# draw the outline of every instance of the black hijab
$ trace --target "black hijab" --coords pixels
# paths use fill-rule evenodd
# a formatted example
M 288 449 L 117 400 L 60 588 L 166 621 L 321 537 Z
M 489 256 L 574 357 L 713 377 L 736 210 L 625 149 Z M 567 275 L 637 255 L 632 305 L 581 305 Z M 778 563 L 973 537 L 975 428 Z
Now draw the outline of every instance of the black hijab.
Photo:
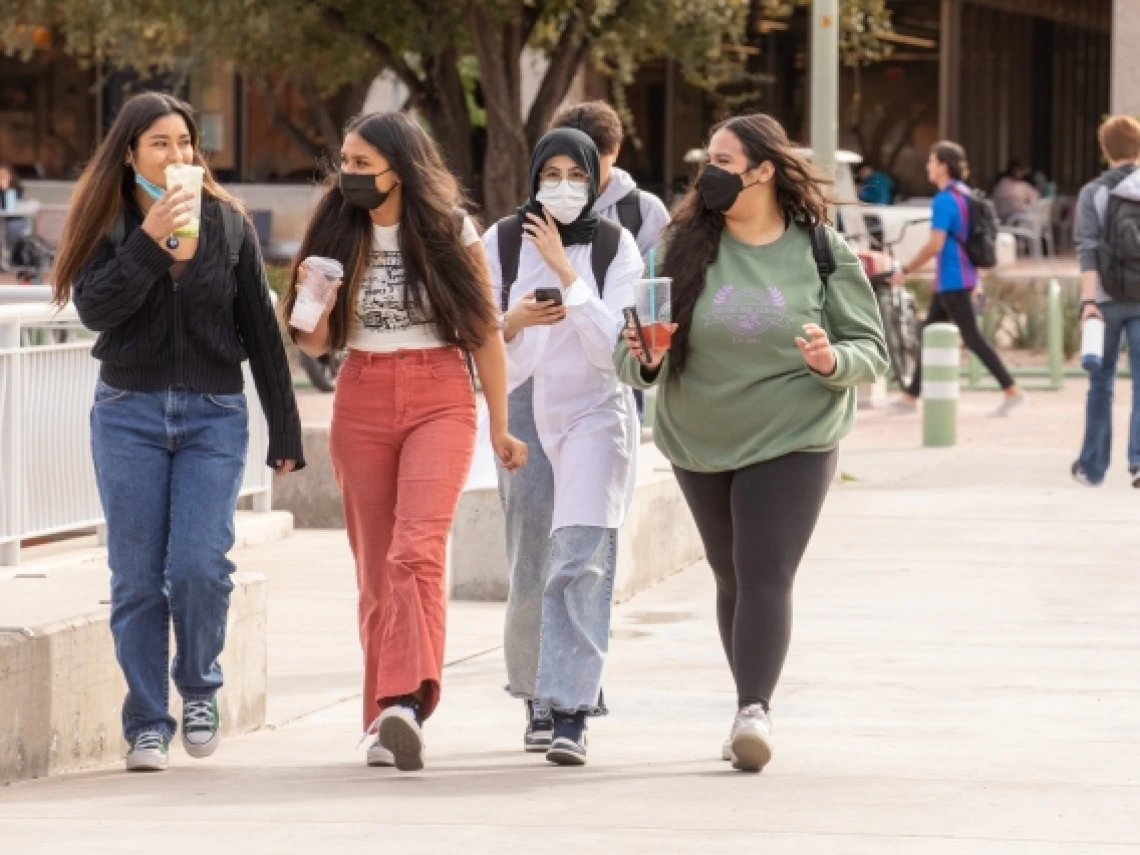
M 543 217 L 543 209 L 536 199 L 539 188 L 541 170 L 552 157 L 559 155 L 568 156 L 590 176 L 590 182 L 587 202 L 577 220 L 567 225 L 555 221 L 564 246 L 591 243 L 597 229 L 599 217 L 592 209 L 599 196 L 600 159 L 597 149 L 591 138 L 580 130 L 569 128 L 557 128 L 548 132 L 539 140 L 533 152 L 530 167 L 530 196 L 527 202 L 516 210 L 522 225 L 528 223 L 527 214 L 531 212 Z

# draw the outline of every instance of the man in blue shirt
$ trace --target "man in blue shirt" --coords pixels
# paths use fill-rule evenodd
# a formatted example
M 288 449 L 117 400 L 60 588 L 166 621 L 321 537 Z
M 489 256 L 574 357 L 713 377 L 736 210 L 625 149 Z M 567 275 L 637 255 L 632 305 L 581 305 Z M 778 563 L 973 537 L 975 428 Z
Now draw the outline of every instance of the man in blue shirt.
M 934 292 L 925 325 L 950 322 L 958 326 L 964 345 L 979 358 L 999 383 L 1004 393 L 1003 401 L 990 415 L 1005 416 L 1027 399 L 1027 395 L 1018 387 L 999 357 L 978 329 L 973 304 L 973 296 L 978 284 L 978 273 L 970 260 L 965 247 L 970 225 L 966 197 L 971 191 L 964 181 L 969 174 L 965 150 L 954 142 L 942 141 L 933 146 L 926 165 L 928 178 L 939 190 L 933 201 L 931 238 L 909 263 L 897 270 L 891 282 L 894 287 L 903 287 L 909 272 L 917 269 L 937 256 L 937 270 Z M 892 403 L 891 408 L 900 412 L 915 412 L 922 387 L 921 357 L 910 385 L 899 399 Z

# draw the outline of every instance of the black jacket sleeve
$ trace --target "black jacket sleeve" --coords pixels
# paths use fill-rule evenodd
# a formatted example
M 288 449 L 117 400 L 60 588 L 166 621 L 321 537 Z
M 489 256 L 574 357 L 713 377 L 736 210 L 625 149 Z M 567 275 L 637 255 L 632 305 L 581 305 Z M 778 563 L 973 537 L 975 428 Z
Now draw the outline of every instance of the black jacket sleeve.
M 140 228 L 135 228 L 121 245 L 116 248 L 108 241 L 101 242 L 88 262 L 80 271 L 73 284 L 72 297 L 80 319 L 87 328 L 96 332 L 105 332 L 123 324 L 143 306 L 156 282 L 166 274 L 173 263 L 172 256 Z
M 267 422 L 269 437 L 267 465 L 274 466 L 278 460 L 295 460 L 297 470 L 305 466 L 300 420 L 285 349 L 271 298 L 257 236 L 250 223 L 245 221 L 244 238 L 237 268 L 234 315 L 237 328 L 247 354 L 257 390 Z

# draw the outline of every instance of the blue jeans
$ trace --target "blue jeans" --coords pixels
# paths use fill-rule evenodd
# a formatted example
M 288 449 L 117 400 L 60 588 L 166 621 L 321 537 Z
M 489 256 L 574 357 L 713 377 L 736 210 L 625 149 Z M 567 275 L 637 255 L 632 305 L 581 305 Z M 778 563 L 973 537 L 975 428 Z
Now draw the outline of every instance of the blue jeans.
M 99 381 L 90 418 L 96 478 L 106 519 L 111 573 L 111 631 L 128 689 L 122 713 L 124 735 L 129 742 L 144 731 L 156 730 L 171 738 L 177 726 L 168 709 L 168 671 L 183 700 L 207 700 L 223 685 L 219 660 L 224 644 L 234 565 L 226 556 L 235 543 L 234 518 L 248 444 L 248 419 L 245 394 L 203 395 L 182 387 L 153 393 L 119 391 Z M 176 653 L 170 666 L 169 641 L 172 622 Z
M 528 464 L 511 476 L 499 469 L 500 494 L 506 519 L 506 541 L 510 578 L 504 644 L 509 692 L 516 697 L 533 700 L 539 711 L 604 713 L 601 688 L 604 659 L 608 646 L 613 586 L 616 569 L 617 530 L 579 526 L 565 527 L 551 534 L 555 494 L 553 469 L 542 449 L 534 419 L 532 380 L 514 390 L 509 399 L 509 427 L 512 434 L 528 444 Z
M 1126 336 L 1131 366 L 1133 393 L 1128 449 L 1129 468 L 1140 468 L 1140 304 L 1110 302 L 1099 305 L 1105 321 L 1105 343 L 1101 369 L 1090 373 L 1084 440 L 1078 461 L 1080 467 L 1092 483 L 1099 483 L 1104 479 L 1110 463 L 1112 435 L 1112 408 L 1117 365 L 1122 339 Z

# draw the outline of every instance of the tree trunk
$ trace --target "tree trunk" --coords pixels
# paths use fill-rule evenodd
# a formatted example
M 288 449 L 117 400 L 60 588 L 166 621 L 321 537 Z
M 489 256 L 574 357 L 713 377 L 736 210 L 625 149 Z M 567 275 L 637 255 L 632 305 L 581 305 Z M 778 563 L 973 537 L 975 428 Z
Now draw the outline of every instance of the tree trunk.
M 479 63 L 487 126 L 487 150 L 483 168 L 484 207 L 490 223 L 512 211 L 529 196 L 528 179 L 529 151 L 522 118 L 521 99 L 521 82 L 522 22 L 517 19 L 508 22 L 498 29 L 479 3 L 470 3 L 467 12 L 468 25 Z
M 476 172 L 472 150 L 472 129 L 466 96 L 458 68 L 459 57 L 454 47 L 449 47 L 440 54 L 424 58 L 426 72 L 425 95 L 421 107 L 431 127 L 432 133 L 449 166 L 469 193 L 476 190 Z

